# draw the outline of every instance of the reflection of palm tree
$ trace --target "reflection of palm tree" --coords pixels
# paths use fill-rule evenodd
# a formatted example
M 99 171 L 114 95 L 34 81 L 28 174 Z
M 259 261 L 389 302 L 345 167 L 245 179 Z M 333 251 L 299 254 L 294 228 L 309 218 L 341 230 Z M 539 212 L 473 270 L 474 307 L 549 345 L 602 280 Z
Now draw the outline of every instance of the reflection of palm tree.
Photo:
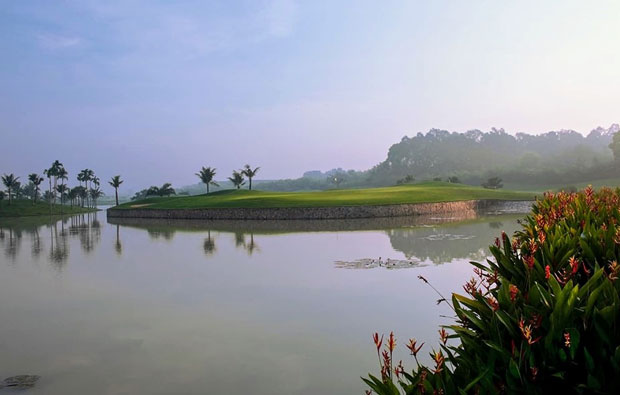
M 253 237 L 253 233 L 250 233 L 250 241 L 245 246 L 246 252 L 247 250 L 248 255 L 252 255 L 255 251 L 260 251 L 260 249 L 256 243 L 255 242 Z
M 121 243 L 119 229 L 120 227 L 117 223 L 116 228 L 116 237 L 115 248 L 116 252 L 119 256 L 122 255 L 122 245 Z
M 494 229 L 498 229 L 503 227 L 503 223 L 501 222 L 490 222 L 489 225 L 490 228 Z
M 203 246 L 204 251 L 206 255 L 212 255 L 216 250 L 215 241 L 211 238 L 210 231 L 208 231 L 208 233 L 207 237 L 204 241 Z
M 33 257 L 37 257 L 39 256 L 42 249 L 41 246 L 39 231 L 39 227 L 37 225 L 33 230 L 32 234 L 33 238 L 32 237 L 31 252 Z
M 245 247 L 245 234 L 241 232 L 236 232 L 234 233 L 235 239 L 235 246 L 238 247 Z
M 49 258 L 52 263 L 58 270 L 62 270 L 65 264 L 68 257 L 69 251 L 68 247 L 66 234 L 61 229 L 60 235 L 59 235 L 56 221 L 50 228 L 51 241 L 50 252 Z

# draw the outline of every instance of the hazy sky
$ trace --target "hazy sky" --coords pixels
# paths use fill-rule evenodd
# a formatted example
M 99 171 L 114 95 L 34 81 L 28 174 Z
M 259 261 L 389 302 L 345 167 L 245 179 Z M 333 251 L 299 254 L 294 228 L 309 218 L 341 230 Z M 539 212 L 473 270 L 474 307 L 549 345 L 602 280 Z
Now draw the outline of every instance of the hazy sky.
M 596 126 L 620 122 L 620 1 L 303 1 L 284 0 L 262 1 L 96 1 L 0 0 L 0 173 L 13 172 L 23 176 L 46 167 L 56 158 L 64 162 L 73 180 L 78 169 L 92 168 L 103 180 L 120 173 L 131 190 L 171 181 L 176 187 L 198 181 L 194 174 L 202 165 L 218 167 L 220 179 L 246 163 L 263 167 L 259 178 L 297 177 L 305 170 L 339 167 L 365 169 L 383 160 L 390 145 L 402 138 L 434 127 L 457 131 L 503 127 L 510 132 L 539 132 L 568 128 L 585 133 Z

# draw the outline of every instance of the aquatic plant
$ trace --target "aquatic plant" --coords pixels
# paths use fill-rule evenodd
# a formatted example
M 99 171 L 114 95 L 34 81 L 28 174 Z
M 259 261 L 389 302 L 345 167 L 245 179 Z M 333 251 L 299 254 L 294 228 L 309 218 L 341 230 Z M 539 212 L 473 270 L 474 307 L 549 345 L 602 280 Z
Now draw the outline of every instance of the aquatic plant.
M 618 393 L 620 386 L 620 291 L 618 255 L 620 251 L 620 191 L 604 188 L 597 192 L 589 187 L 578 193 L 548 193 L 534 204 L 532 211 L 521 224 L 522 228 L 511 237 L 504 233 L 490 246 L 491 259 L 484 263 L 472 262 L 475 276 L 464 285 L 465 295 L 452 294 L 451 304 L 456 316 L 456 323 L 441 328 L 439 346 L 431 352 L 432 366 L 420 365 L 417 358 L 422 346 L 412 338 L 407 346 L 415 362 L 414 370 L 406 371 L 400 363 L 395 366 L 390 349 L 380 360 L 381 375 L 363 378 L 371 390 L 379 394 L 456 393 L 593 393 Z M 381 347 L 379 335 L 374 334 L 378 354 Z

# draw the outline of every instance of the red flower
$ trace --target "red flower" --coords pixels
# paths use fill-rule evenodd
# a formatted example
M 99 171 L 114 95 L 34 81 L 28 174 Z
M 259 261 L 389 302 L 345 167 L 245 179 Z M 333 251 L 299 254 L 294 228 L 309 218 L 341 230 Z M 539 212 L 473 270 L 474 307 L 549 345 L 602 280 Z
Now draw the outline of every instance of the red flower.
M 497 311 L 499 308 L 499 304 L 497 300 L 494 297 L 490 296 L 491 297 L 487 297 L 487 301 L 493 310 L 493 311 Z
M 409 339 L 409 344 L 406 345 L 407 348 L 411 351 L 411 355 L 412 355 L 415 357 L 420 350 L 424 344 L 425 343 L 421 343 L 419 347 L 416 347 L 417 343 L 416 339 Z
M 511 301 L 514 303 L 519 292 L 519 289 L 513 284 L 511 284 L 509 288 L 510 296 Z
M 529 255 L 523 257 L 523 260 L 526 266 L 531 270 L 532 270 L 535 264 L 535 261 L 533 256 Z
M 548 265 L 546 265 L 545 270 L 545 279 L 549 280 L 548 279 L 550 278 L 550 266 Z
M 439 329 L 440 339 L 444 345 L 446 344 L 448 337 L 448 335 L 444 328 Z
M 579 261 L 573 256 L 569 259 L 569 263 L 571 270 L 571 275 L 575 275 L 577 272 L 579 268 Z
M 387 346 L 391 353 L 395 349 L 396 343 L 393 333 L 394 332 L 390 332 L 389 338 L 388 341 Z
M 378 353 L 380 349 L 383 341 L 383 335 L 381 335 L 381 339 L 379 339 L 379 337 L 378 333 L 376 333 L 373 335 L 373 339 L 377 349 L 377 351 Z
M 565 332 L 564 335 L 565 343 L 563 344 L 567 347 L 570 347 L 571 345 L 571 339 L 570 334 L 569 332 Z

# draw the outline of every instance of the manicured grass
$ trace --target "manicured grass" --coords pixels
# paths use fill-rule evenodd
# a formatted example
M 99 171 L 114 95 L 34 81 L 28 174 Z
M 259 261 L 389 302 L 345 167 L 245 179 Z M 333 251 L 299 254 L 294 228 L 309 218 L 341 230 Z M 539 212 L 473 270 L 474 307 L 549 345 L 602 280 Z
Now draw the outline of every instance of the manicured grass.
M 33 202 L 28 200 L 13 200 L 10 206 L 7 199 L 0 202 L 0 218 L 5 217 L 14 217 L 35 216 L 69 214 L 75 214 L 95 211 L 94 209 L 78 207 L 63 206 L 57 205 L 59 204 L 53 205 L 50 212 L 50 205 L 45 202 L 38 202 L 33 205 Z
M 237 190 L 228 190 L 216 192 L 206 195 L 179 197 L 153 198 L 122 204 L 117 208 L 126 209 L 134 208 L 153 209 L 186 209 L 209 208 L 269 208 L 292 207 L 321 207 L 371 205 L 382 205 L 412 203 L 457 201 L 481 199 L 520 200 L 529 200 L 534 199 L 535 193 L 504 190 L 490 190 L 477 187 L 439 182 L 430 182 L 421 184 L 381 188 L 334 190 L 315 192 L 276 192 Z

